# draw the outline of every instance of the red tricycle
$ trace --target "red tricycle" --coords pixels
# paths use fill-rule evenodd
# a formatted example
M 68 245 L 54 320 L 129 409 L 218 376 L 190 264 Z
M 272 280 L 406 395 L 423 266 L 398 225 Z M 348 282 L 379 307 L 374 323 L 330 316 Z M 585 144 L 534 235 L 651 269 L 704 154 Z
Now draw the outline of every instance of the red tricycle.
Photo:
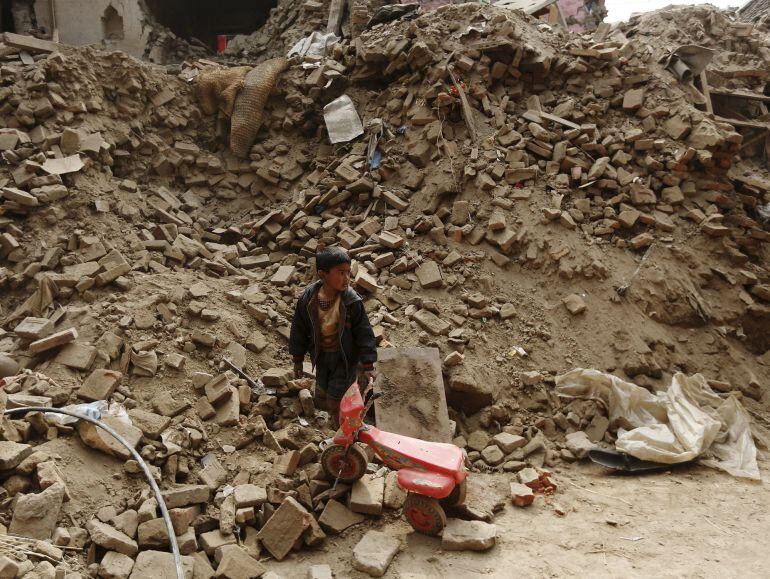
M 366 405 L 358 383 L 353 383 L 340 402 L 340 428 L 333 439 L 333 443 L 324 450 L 321 457 L 321 464 L 327 476 L 336 482 L 352 483 L 361 478 L 367 469 L 368 456 L 359 443 L 370 446 L 385 464 L 398 472 L 397 479 L 399 486 L 408 492 L 403 508 L 406 518 L 416 531 L 429 535 L 438 535 L 446 526 L 446 515 L 443 507 L 458 506 L 465 501 L 467 473 L 464 466 L 464 452 L 453 444 L 429 442 L 384 431 L 362 422 L 373 402 L 383 393 L 372 394 Z

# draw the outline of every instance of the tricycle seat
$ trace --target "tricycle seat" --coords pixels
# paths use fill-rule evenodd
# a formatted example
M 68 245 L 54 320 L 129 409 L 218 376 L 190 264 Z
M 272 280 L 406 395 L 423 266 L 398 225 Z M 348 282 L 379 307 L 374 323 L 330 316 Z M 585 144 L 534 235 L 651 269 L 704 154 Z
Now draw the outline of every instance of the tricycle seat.
M 464 479 L 464 455 L 462 450 L 454 444 L 430 442 L 383 431 L 373 427 L 360 433 L 359 440 L 372 446 L 375 452 L 392 468 L 398 469 L 409 468 L 419 470 L 431 470 L 451 477 L 458 483 Z
M 397 481 L 399 486 L 406 491 L 413 492 L 433 498 L 440 499 L 446 498 L 450 494 L 457 484 L 453 477 L 435 472 L 415 470 L 413 469 L 403 469 L 397 472 Z

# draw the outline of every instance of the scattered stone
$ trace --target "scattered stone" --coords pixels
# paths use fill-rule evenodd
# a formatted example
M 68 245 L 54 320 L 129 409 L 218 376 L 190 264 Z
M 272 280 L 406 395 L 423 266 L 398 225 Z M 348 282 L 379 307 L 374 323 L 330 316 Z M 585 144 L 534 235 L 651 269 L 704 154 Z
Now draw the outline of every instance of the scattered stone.
M 604 437 L 609 426 L 609 421 L 607 417 L 599 414 L 595 414 L 590 424 L 586 427 L 585 432 L 590 441 L 595 442 L 600 442 Z
M 380 515 L 382 512 L 384 496 L 385 482 L 384 477 L 377 477 L 370 475 L 365 475 L 353 484 L 350 496 L 349 507 L 353 512 L 371 515 Z
M 292 378 L 292 370 L 288 369 L 274 368 L 270 368 L 262 377 L 263 384 L 268 387 L 278 387 L 286 385 Z
M 516 316 L 517 314 L 516 310 L 514 305 L 510 303 L 504 303 L 500 308 L 499 315 L 501 319 L 506 320 Z
M 8 471 L 16 468 L 19 464 L 33 453 L 33 447 L 29 445 L 10 441 L 0 441 L 0 471 Z
M 162 495 L 168 509 L 177 508 L 202 503 L 206 503 L 210 500 L 211 489 L 206 485 L 187 485 L 163 491 Z
M 218 578 L 229 579 L 256 579 L 262 576 L 266 570 L 262 563 L 252 557 L 242 548 L 236 545 L 228 545 L 221 548 L 222 556 L 216 572 Z
M 83 344 L 76 343 L 72 343 L 64 346 L 55 359 L 56 362 L 74 369 L 84 371 L 90 369 L 96 359 L 97 351 L 95 347 Z
M 100 564 L 99 573 L 99 577 L 103 579 L 128 579 L 134 566 L 134 560 L 130 557 L 124 554 L 114 551 L 108 551 L 104 556 Z
M 450 324 L 426 309 L 418 310 L 414 315 L 414 320 L 424 329 L 435 336 L 448 334 L 451 328 Z
M 538 482 L 540 477 L 538 472 L 533 468 L 526 468 L 519 471 L 518 476 L 519 482 L 525 485 L 530 486 Z
M 139 550 L 137 543 L 125 534 L 107 524 L 92 518 L 85 526 L 88 531 L 92 541 L 97 545 L 110 551 L 115 551 L 133 558 Z
M 107 400 L 111 397 L 117 388 L 122 376 L 120 372 L 104 369 L 95 369 L 89 376 L 80 387 L 77 394 L 79 398 L 90 401 Z
M 565 440 L 567 449 L 576 457 L 581 459 L 586 457 L 591 449 L 594 448 L 594 443 L 591 441 L 586 433 L 582 431 L 576 431 L 566 435 Z
M 234 490 L 234 497 L 237 508 L 255 507 L 260 506 L 267 501 L 267 493 L 265 488 L 250 484 L 237 485 Z
M 43 352 L 75 341 L 78 337 L 77 329 L 69 328 L 46 337 L 31 343 L 28 348 L 31 354 L 38 354 Z
M 333 574 L 330 566 L 323 564 L 319 564 L 315 565 L 311 565 L 308 571 L 307 579 L 333 579 Z
M 299 464 L 300 458 L 300 453 L 295 450 L 291 450 L 276 457 L 274 463 L 274 469 L 277 474 L 289 477 L 293 476 Z
M 402 508 L 408 493 L 398 485 L 397 479 L 398 473 L 395 471 L 390 471 L 385 478 L 384 499 L 384 506 L 391 509 L 397 509 Z
M 237 544 L 237 537 L 233 534 L 223 534 L 219 528 L 214 530 L 200 534 L 200 545 L 208 556 L 213 556 L 218 549 L 224 546 Z
M 460 551 L 464 550 L 479 551 L 486 551 L 495 546 L 497 530 L 495 525 L 479 521 L 466 521 L 458 519 L 449 519 L 442 535 L 442 541 L 441 545 L 442 549 L 449 551 Z
M 533 490 L 528 486 L 515 482 L 511 484 L 511 497 L 514 505 L 521 507 L 531 505 L 534 501 L 535 496 Z
M 438 265 L 433 261 L 426 261 L 419 266 L 415 272 L 423 289 L 428 289 L 441 287 L 443 283 L 443 279 Z
M 503 452 L 497 445 L 492 445 L 485 448 L 481 451 L 481 456 L 484 461 L 491 466 L 496 466 L 503 462 L 505 456 Z
M 13 579 L 20 575 L 19 574 L 20 567 L 18 563 L 12 559 L 4 555 L 0 555 L 0 578 L 5 579 Z
M 338 534 L 351 526 L 364 522 L 365 518 L 362 514 L 355 513 L 340 503 L 334 500 L 329 500 L 326 505 L 318 521 L 321 526 L 329 533 Z
M 84 444 L 88 446 L 119 458 L 123 460 L 127 460 L 131 458 L 130 452 L 110 434 L 102 430 L 90 422 L 80 421 L 77 426 L 79 435 Z M 113 429 L 125 439 L 135 449 L 142 437 L 142 430 L 115 417 L 107 415 L 103 415 L 100 421 Z
M 5 354 L 0 353 L 0 378 L 14 376 L 19 373 L 20 366 L 18 362 L 9 356 Z
M 586 305 L 582 297 L 576 294 L 571 294 L 564 298 L 563 302 L 568 311 L 573 315 L 578 315 L 586 310 Z
M 524 437 L 504 432 L 500 432 L 492 438 L 492 442 L 500 448 L 505 455 L 509 454 L 515 450 L 526 445 L 527 441 Z
M 56 526 L 65 493 L 63 485 L 54 485 L 36 494 L 21 495 L 17 498 L 14 506 L 13 515 L 9 529 L 11 534 L 43 540 L 50 539 Z
M 287 497 L 260 531 L 258 536 L 262 545 L 279 561 L 285 557 L 310 524 L 309 520 L 312 516 L 301 504 L 291 497 Z
M 176 579 L 177 576 L 173 553 L 148 550 L 140 552 L 135 561 L 134 567 L 129 579 Z M 184 574 L 186 579 L 192 579 L 195 567 L 195 559 L 190 556 L 181 556 Z
M 353 556 L 353 567 L 373 577 L 382 577 L 386 572 L 391 563 L 400 550 L 400 541 L 396 538 L 379 531 L 373 530 L 367 532 L 354 549 Z
M 483 450 L 489 445 L 491 439 L 488 433 L 484 430 L 476 430 L 469 435 L 467 439 L 467 444 L 468 448 L 481 452 Z

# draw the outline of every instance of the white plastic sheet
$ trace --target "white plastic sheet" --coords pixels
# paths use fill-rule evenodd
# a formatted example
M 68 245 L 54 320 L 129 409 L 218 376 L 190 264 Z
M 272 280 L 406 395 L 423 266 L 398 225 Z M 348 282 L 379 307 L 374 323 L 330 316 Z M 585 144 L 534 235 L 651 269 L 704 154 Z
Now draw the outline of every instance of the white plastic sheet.
M 132 422 L 124 405 L 116 402 L 109 404 L 105 399 L 88 403 L 73 404 L 62 407 L 63 410 L 67 410 L 79 413 L 95 420 L 99 420 L 106 415 L 110 416 L 130 425 Z M 45 413 L 46 420 L 59 425 L 69 425 L 79 422 L 78 418 L 68 415 L 49 413 Z
M 324 56 L 329 46 L 337 43 L 340 39 L 332 32 L 322 33 L 318 31 L 313 31 L 310 36 L 300 39 L 289 51 L 287 55 L 289 57 L 296 55 L 303 56 L 307 55 L 314 56 Z
M 350 97 L 346 95 L 342 95 L 324 107 L 324 119 L 329 135 L 330 140 L 332 144 L 343 142 L 347 142 L 363 134 L 364 130 L 361 120 Z
M 643 388 L 606 373 L 591 369 L 576 369 L 556 378 L 557 392 L 561 397 L 599 400 L 606 406 L 611 428 L 617 431 L 616 449 L 637 458 L 667 464 L 681 463 L 701 457 L 704 464 L 723 470 L 734 476 L 760 480 L 760 475 L 756 460 L 756 449 L 751 435 L 749 415 L 734 395 L 723 399 L 710 388 L 702 375 L 687 376 L 681 373 L 675 375 L 667 391 L 654 394 Z

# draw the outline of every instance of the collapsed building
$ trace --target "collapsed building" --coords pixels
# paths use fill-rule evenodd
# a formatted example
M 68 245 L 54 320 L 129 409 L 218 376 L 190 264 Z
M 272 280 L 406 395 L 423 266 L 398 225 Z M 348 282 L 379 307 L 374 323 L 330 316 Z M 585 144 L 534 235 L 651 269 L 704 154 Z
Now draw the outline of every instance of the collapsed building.
M 181 61 L 182 55 L 215 53 L 218 37 L 254 31 L 264 24 L 274 3 L 237 0 L 214 1 L 210 0 L 183 1 L 179 0 L 92 0 L 73 2 L 50 0 L 9 0 L 2 2 L 5 9 L 2 31 L 30 34 L 70 45 L 98 45 L 111 50 L 119 50 L 136 57 L 145 57 L 156 62 Z
M 185 54 L 202 55 L 224 49 L 227 40 L 262 28 L 278 2 L 269 0 L 254 2 L 243 0 L 83 0 L 75 2 L 56 0 L 3 0 L 0 31 L 28 34 L 74 46 L 97 45 L 113 50 L 120 50 L 136 57 L 144 57 L 155 62 L 179 62 Z M 593 30 L 607 14 L 602 1 L 566 0 L 518 4 L 505 0 L 500 3 L 514 9 L 518 8 L 573 31 Z M 351 0 L 347 8 L 350 14 L 350 28 L 356 36 L 373 13 L 388 2 L 362 2 Z M 443 0 L 419 4 L 425 12 L 450 3 Z M 286 2 L 287 8 L 294 3 Z
M 767 0 L 751 0 L 738 9 L 738 14 L 741 19 L 745 21 L 754 21 L 758 24 L 767 26 L 770 19 L 770 2 Z
M 7 379 L 0 400 L 8 410 L 95 405 L 141 456 L 163 492 L 183 559 L 196 577 L 253 577 L 300 551 L 320 551 L 338 536 L 389 527 L 404 503 L 394 472 L 377 464 L 355 485 L 333 485 L 317 464 L 321 447 L 331 433 L 327 416 L 312 405 L 312 379 L 294 380 L 285 346 L 297 293 L 314 277 L 316 249 L 339 244 L 353 256 L 353 284 L 363 297 L 381 348 L 419 347 L 435 352 L 438 384 L 449 406 L 441 434 L 466 451 L 471 484 L 466 506 L 452 518 L 474 521 L 465 535 L 442 538 L 443 549 L 490 549 L 496 541 L 494 518 L 505 505 L 532 502 L 549 468 L 574 468 L 593 445 L 612 446 L 622 427 L 599 401 L 561 399 L 556 378 L 576 366 L 608 372 L 653 394 L 663 391 L 678 373 L 699 374 L 709 396 L 738 402 L 754 417 L 766 417 L 770 354 L 770 306 L 767 84 L 770 43 L 767 33 L 708 7 L 672 8 L 575 35 L 520 11 L 474 3 L 384 15 L 381 21 L 343 20 L 338 2 L 279 3 L 264 27 L 227 47 L 236 63 L 194 57 L 168 69 L 99 47 L 72 46 L 8 33 L 0 49 L 0 375 Z M 21 546 L 0 555 L 7 576 L 130 577 L 174 576 L 162 511 L 142 480 L 139 461 L 87 423 L 63 423 L 44 411 L 0 419 L 0 520 Z M 384 562 L 354 554 L 354 568 L 382 575 L 401 547 L 379 534 L 375 541 L 388 546 Z M 423 371 L 398 376 L 406 400 L 419 400 L 427 386 Z M 342 33 L 334 42 L 307 43 L 289 57 L 297 41 L 331 25 Z M 693 43 L 710 50 L 701 68 L 679 47 Z M 492 474 L 518 481 L 515 496 L 492 487 Z M 751 425 L 758 441 L 768 437 L 765 418 Z M 242 96 L 259 116 L 235 114 Z M 120 41 L 118 21 L 110 11 L 110 40 Z M 429 424 L 424 407 L 409 409 Z M 550 501 L 538 505 L 563 515 Z M 337 575 L 351 571 L 335 560 Z

